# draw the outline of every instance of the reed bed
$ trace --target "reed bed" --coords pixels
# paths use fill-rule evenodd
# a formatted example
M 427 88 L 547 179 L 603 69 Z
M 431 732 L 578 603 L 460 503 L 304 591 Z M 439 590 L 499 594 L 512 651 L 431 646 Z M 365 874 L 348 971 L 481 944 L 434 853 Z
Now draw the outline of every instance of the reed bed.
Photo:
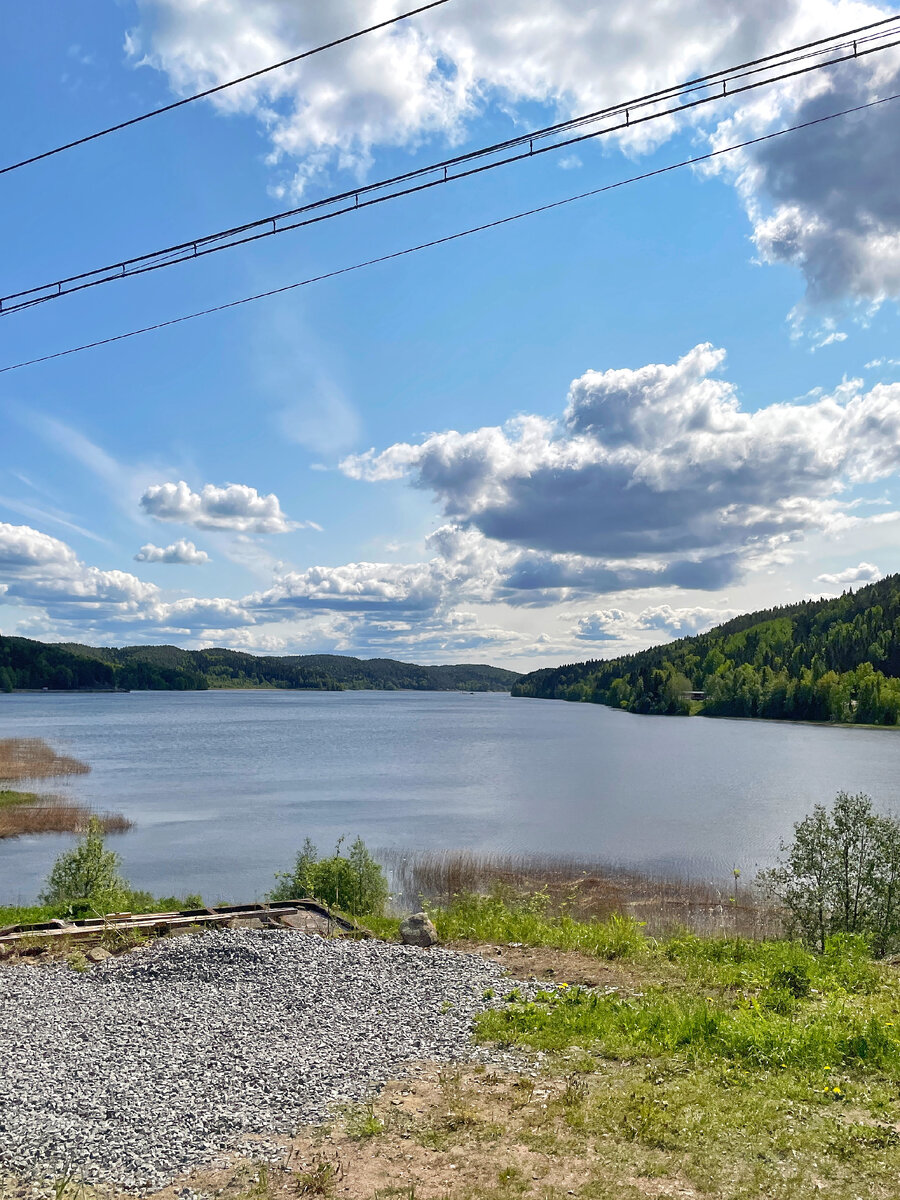
M 96 813 L 89 807 L 57 795 L 12 790 L 2 785 L 49 778 L 64 779 L 90 772 L 90 765 L 71 756 L 60 754 L 42 738 L 0 738 L 0 840 L 43 833 L 85 833 L 92 815 L 98 817 L 105 834 L 123 833 L 133 827 L 133 823 L 121 814 L 108 812 Z
M 500 894 L 515 898 L 542 896 L 548 913 L 581 921 L 606 921 L 617 915 L 639 920 L 648 934 L 659 937 L 684 928 L 697 934 L 762 938 L 778 937 L 783 931 L 780 914 L 762 895 L 735 878 L 720 882 L 643 873 L 628 867 L 570 856 L 481 853 L 473 851 L 438 850 L 414 852 L 386 849 L 377 855 L 390 873 L 396 905 L 405 908 L 423 903 L 448 907 L 459 896 Z
M 124 833 L 133 827 L 133 822 L 118 813 L 96 813 L 87 806 L 71 802 L 61 797 L 41 796 L 25 793 L 0 792 L 0 840 L 23 836 L 50 833 L 70 833 L 81 834 L 86 833 L 91 816 L 97 816 L 105 834 Z M 23 797 L 18 801 L 10 801 L 9 796 Z
M 0 740 L 0 781 L 11 783 L 37 779 L 66 777 L 89 773 L 90 765 L 73 757 L 57 753 L 43 738 L 7 738 Z

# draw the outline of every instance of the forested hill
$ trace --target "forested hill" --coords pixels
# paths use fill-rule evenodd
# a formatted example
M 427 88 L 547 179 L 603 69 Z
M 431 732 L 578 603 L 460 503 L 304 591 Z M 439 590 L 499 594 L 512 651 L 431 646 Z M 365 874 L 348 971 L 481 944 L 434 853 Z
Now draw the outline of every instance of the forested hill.
M 515 672 L 484 665 L 422 666 L 386 659 L 365 660 L 337 655 L 259 656 L 222 649 L 191 651 L 169 646 L 98 648 L 74 644 L 48 644 L 22 638 L 0 636 L 0 691 L 47 688 L 53 690 L 100 689 L 204 690 L 211 687 L 274 687 L 290 689 L 342 690 L 346 689 L 508 691 L 519 675 Z
M 838 598 L 811 601 L 760 611 L 734 619 L 706 633 L 610 660 L 596 660 L 536 671 L 521 678 L 512 688 L 513 695 L 596 702 L 638 713 L 679 714 L 694 712 L 715 716 L 735 716 L 895 725 L 900 717 L 900 575 L 894 575 Z M 704 694 L 692 700 L 689 692 Z

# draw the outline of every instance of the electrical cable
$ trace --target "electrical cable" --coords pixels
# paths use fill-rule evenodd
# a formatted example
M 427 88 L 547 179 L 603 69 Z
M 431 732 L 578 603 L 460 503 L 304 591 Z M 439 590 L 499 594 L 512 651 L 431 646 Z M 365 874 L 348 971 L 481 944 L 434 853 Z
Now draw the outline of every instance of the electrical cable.
M 793 77 L 871 55 L 900 44 L 900 40 L 883 41 L 897 32 L 900 15 L 731 67 L 683 83 L 435 163 L 259 219 L 101 267 L 0 296 L 0 317 L 113 281 L 150 272 L 320 222 L 567 147 L 743 93 Z M 615 122 L 587 132 L 574 132 L 606 118 Z M 751 78 L 774 69 L 782 73 L 761 78 Z M 823 61 L 808 62 L 825 54 L 832 55 Z M 671 100 L 671 106 L 658 108 Z
M 23 361 L 0 368 L 0 374 L 6 373 L 136 337 L 202 317 L 233 309 L 247 304 L 404 257 L 424 250 L 451 243 L 474 234 L 501 227 L 528 217 L 558 209 L 573 203 L 689 166 L 712 160 L 725 154 L 759 144 L 852 114 L 870 110 L 900 98 L 900 92 L 721 148 L 571 196 L 425 242 L 252 295 L 67 349 Z
M 431 2 L 348 35 L 339 38 L 237 78 L 215 86 L 59 146 L 0 168 L 0 175 L 5 174 L 91 142 L 105 136 L 182 107 L 197 100 L 202 99 L 325 51 L 420 14 L 449 2 L 449 0 L 431 0 Z

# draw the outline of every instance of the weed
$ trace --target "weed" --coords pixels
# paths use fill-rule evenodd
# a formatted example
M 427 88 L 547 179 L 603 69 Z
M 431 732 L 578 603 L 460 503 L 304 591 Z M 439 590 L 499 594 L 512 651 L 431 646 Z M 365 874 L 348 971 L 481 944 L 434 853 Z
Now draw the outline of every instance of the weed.
M 385 1123 L 375 1114 L 374 1100 L 370 1099 L 364 1103 L 347 1106 L 344 1112 L 347 1134 L 355 1140 L 363 1140 L 383 1133 L 385 1129 Z
M 294 1182 L 294 1191 L 297 1196 L 310 1197 L 329 1197 L 333 1195 L 337 1184 L 344 1176 L 343 1166 L 339 1158 L 333 1159 L 319 1159 L 309 1168 L 296 1174 Z

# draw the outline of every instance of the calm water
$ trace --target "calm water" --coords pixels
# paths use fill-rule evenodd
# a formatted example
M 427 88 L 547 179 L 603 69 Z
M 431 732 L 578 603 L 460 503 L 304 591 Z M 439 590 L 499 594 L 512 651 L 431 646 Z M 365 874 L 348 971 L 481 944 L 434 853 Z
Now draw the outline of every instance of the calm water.
M 715 720 L 639 717 L 594 706 L 510 698 L 504 694 L 263 692 L 0 695 L 0 736 L 41 736 L 90 763 L 93 771 L 62 788 L 75 798 L 126 814 L 137 827 L 114 841 L 132 884 L 161 894 L 200 890 L 208 901 L 259 897 L 271 886 L 273 870 L 286 867 L 307 834 L 327 850 L 341 834 L 362 835 L 369 845 L 562 852 L 720 876 L 737 864 L 747 874 L 769 861 L 796 818 L 840 789 L 868 791 L 884 806 L 900 808 L 900 732 Z M 0 897 L 7 902 L 33 899 L 54 858 L 72 839 L 56 836 L 0 842 Z

